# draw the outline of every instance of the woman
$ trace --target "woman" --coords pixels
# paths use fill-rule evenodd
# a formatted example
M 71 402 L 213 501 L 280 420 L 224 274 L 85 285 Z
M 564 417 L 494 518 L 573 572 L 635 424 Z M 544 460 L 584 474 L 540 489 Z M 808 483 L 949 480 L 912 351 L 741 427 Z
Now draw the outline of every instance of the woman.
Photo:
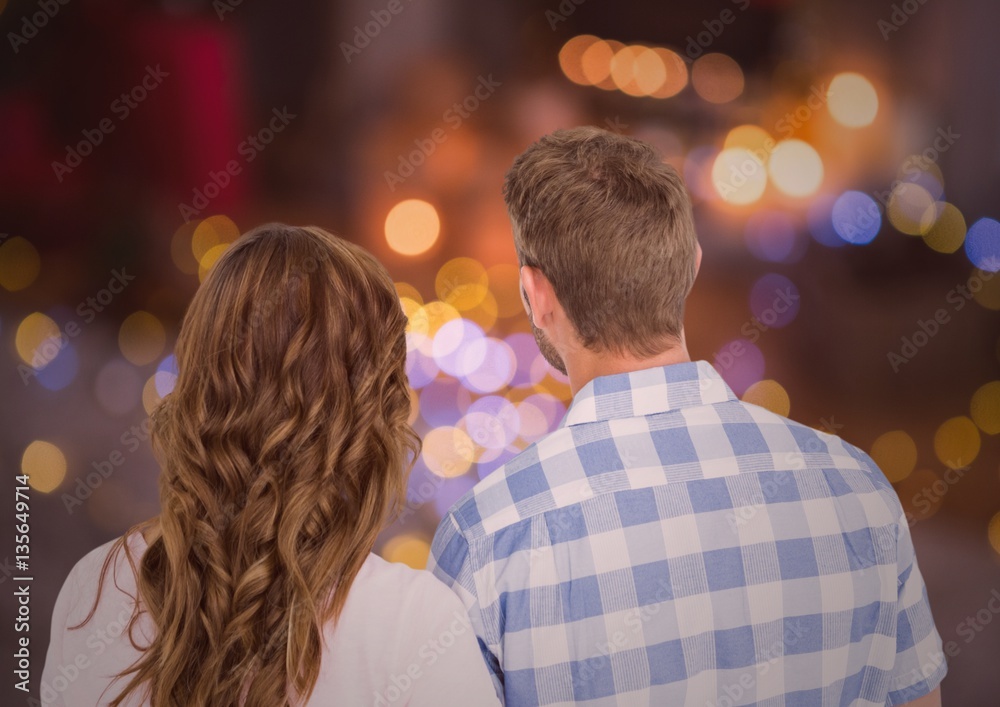
M 73 568 L 58 597 L 41 689 L 45 705 L 152 705 L 156 707 L 319 705 L 490 705 L 499 704 L 464 608 L 452 592 L 427 573 L 386 562 L 371 553 L 376 537 L 404 500 L 407 468 L 420 445 L 407 421 L 410 405 L 405 368 L 405 318 L 386 270 L 366 251 L 318 229 L 270 224 L 244 235 L 216 262 L 186 313 L 176 348 L 179 372 L 175 388 L 154 413 L 153 442 L 160 464 L 160 515 L 86 556 Z

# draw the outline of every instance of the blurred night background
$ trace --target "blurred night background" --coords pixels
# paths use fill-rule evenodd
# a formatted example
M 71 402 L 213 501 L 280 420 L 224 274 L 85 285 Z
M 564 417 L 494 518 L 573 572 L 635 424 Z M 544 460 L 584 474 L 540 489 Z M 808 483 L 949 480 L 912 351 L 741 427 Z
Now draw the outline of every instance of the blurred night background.
M 1000 41 L 1000 5 L 990 0 L 710 0 L 706 2 L 577 0 L 357 0 L 254 3 L 237 0 L 0 0 L 0 343 L 0 469 L 30 475 L 32 691 L 37 695 L 53 602 L 65 576 L 80 556 L 157 512 L 156 465 L 148 445 L 147 415 L 174 384 L 172 349 L 185 308 L 205 272 L 236 235 L 268 220 L 318 225 L 366 247 L 387 265 L 411 320 L 409 362 L 415 428 L 427 441 L 411 476 L 409 505 L 375 549 L 389 559 L 423 567 L 438 518 L 471 485 L 559 423 L 569 398 L 568 385 L 539 357 L 518 297 L 516 261 L 500 189 L 514 155 L 553 129 L 590 123 L 648 140 L 682 173 L 694 199 L 704 262 L 685 317 L 691 357 L 712 361 L 739 396 L 837 434 L 871 453 L 894 483 L 906 510 L 951 670 L 943 688 L 947 705 L 996 705 L 1000 701 L 1000 277 Z M 12 532 L 0 550 L 5 675 L 12 675 L 14 543 Z M 3 504 L 4 527 L 14 526 L 13 490 Z M 26 697 L 5 685 L 10 705 Z

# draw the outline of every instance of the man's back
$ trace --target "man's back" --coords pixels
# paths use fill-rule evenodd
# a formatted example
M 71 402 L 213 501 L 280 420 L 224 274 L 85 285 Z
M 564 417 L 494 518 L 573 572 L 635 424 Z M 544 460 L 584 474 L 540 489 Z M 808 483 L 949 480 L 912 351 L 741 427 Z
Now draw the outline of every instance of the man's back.
M 576 395 L 562 427 L 483 480 L 443 520 L 432 549 L 431 569 L 462 598 L 508 705 L 590 704 L 594 705 L 901 704 L 933 690 L 946 669 L 902 509 L 889 482 L 865 454 L 841 440 L 739 401 L 710 365 L 700 361 L 596 378 Z

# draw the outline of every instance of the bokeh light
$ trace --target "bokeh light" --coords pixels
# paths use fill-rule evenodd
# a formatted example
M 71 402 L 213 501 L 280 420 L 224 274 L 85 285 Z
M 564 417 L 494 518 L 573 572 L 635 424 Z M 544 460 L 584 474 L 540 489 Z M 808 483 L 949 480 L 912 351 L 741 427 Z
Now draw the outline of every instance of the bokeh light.
M 388 245 L 395 251 L 403 255 L 413 256 L 422 254 L 429 250 L 438 239 L 441 225 L 437 210 L 428 202 L 418 199 L 408 199 L 398 203 L 391 209 L 386 217 L 384 231 Z
M 650 96 L 659 91 L 667 79 L 667 68 L 661 55 L 649 47 L 639 46 L 627 46 L 616 52 L 611 63 L 611 77 L 618 89 L 630 96 Z
M 971 418 L 982 432 L 991 435 L 1000 434 L 1000 381 L 992 381 L 980 387 L 973 395 L 970 407 L 970 414 Z
M 67 462 L 65 456 L 58 446 L 49 442 L 36 440 L 29 444 L 22 455 L 21 466 L 21 472 L 29 477 L 29 485 L 34 489 L 43 493 L 50 493 L 60 485 L 66 476 L 67 468 Z
M 722 346 L 713 357 L 714 366 L 724 380 L 737 395 L 743 395 L 750 386 L 763 379 L 765 370 L 765 360 L 763 354 L 757 346 L 746 339 L 741 338 L 729 342 Z
M 633 68 L 633 83 L 640 96 L 652 96 L 659 91 L 667 80 L 667 67 L 661 54 L 650 48 L 643 47 L 641 51 L 635 54 Z
M 520 281 L 519 268 L 515 265 L 503 263 L 490 267 L 487 272 L 490 289 L 494 293 L 498 317 L 504 319 L 524 314 L 524 309 L 520 294 Z
M 484 340 L 485 350 L 482 362 L 473 370 L 464 376 L 463 383 L 475 393 L 494 393 L 510 383 L 516 370 L 516 363 L 513 350 L 502 340 L 490 337 Z
M 1000 278 L 994 273 L 981 270 L 976 268 L 969 280 L 968 289 L 973 295 L 974 300 L 981 306 L 991 311 L 1000 311 Z
M 179 371 L 175 355 L 171 354 L 164 358 L 157 367 L 157 371 L 154 375 L 154 383 L 158 394 L 162 399 L 172 392 L 176 383 Z
M 711 174 L 712 183 L 717 193 L 725 202 L 736 205 L 746 205 L 758 201 L 764 193 L 767 183 L 767 170 L 755 154 L 745 148 L 728 148 L 719 152 L 713 164 Z
M 487 351 L 483 330 L 476 324 L 462 318 L 455 318 L 443 324 L 433 338 L 432 353 L 435 362 L 440 369 L 452 376 L 459 377 L 465 376 L 476 370 L 484 361 Z
M 929 191 L 919 184 L 911 182 L 899 182 L 892 191 L 886 209 L 887 216 L 891 224 L 902 233 L 909 235 L 923 235 L 929 232 L 938 220 L 939 210 L 936 205 L 936 201 Z
M 11 292 L 25 289 L 36 280 L 40 271 L 41 263 L 39 253 L 31 243 L 23 237 L 15 236 L 3 242 L 0 246 L 0 286 Z
M 931 206 L 937 210 L 936 219 L 931 227 L 923 233 L 924 242 L 933 250 L 942 253 L 948 254 L 956 252 L 961 247 L 965 240 L 967 231 L 966 221 L 961 211 L 952 204 L 939 202 L 939 206 Z
M 422 295 L 417 288 L 410 284 L 405 282 L 395 282 L 394 285 L 396 289 L 397 293 L 401 300 L 407 299 L 412 301 L 415 305 L 419 306 L 424 304 L 424 300 Z M 403 311 L 406 311 L 405 306 Z M 409 317 L 409 312 L 406 313 Z
M 824 169 L 822 160 L 818 152 L 809 144 L 801 140 L 783 140 L 775 146 L 771 154 L 768 169 L 772 180 L 776 187 L 786 195 L 799 198 L 814 195 L 819 189 L 824 179 Z
M 766 158 L 775 147 L 774 140 L 767 131 L 757 125 L 745 124 L 736 127 L 728 132 L 724 142 L 724 149 L 737 148 L 744 148 L 756 154 L 762 162 L 766 162 Z
M 197 223 L 191 238 L 191 250 L 194 257 L 202 269 L 206 270 L 210 268 L 211 264 L 203 261 L 209 253 L 221 246 L 227 246 L 236 241 L 240 234 L 237 225 L 226 215 L 213 215 Z
M 880 435 L 873 444 L 870 455 L 891 483 L 896 483 L 901 481 L 911 474 L 916 466 L 918 455 L 916 444 L 909 434 L 901 430 L 894 430 Z
M 581 70 L 586 81 L 591 85 L 607 90 L 611 90 L 615 88 L 611 75 L 612 62 L 617 52 L 625 46 L 621 42 L 599 39 L 591 44 L 583 53 L 581 57 Z
M 964 416 L 958 416 L 950 419 L 941 424 L 934 435 L 934 448 L 937 457 L 942 464 L 954 469 L 965 467 L 971 464 L 979 454 L 981 443 L 979 429 L 972 420 Z
M 37 381 L 43 387 L 51 391 L 57 391 L 67 387 L 75 378 L 79 369 L 79 357 L 75 346 L 71 343 L 66 342 L 62 347 L 57 350 L 53 359 L 46 362 L 43 368 L 37 372 Z M 46 350 L 48 346 L 44 344 L 42 351 Z
M 859 191 L 847 191 L 836 200 L 831 211 L 831 218 L 834 230 L 845 242 L 857 245 L 863 245 L 871 242 L 877 236 L 882 224 L 881 213 L 877 204 L 871 196 Z
M 62 337 L 59 327 L 49 316 L 35 311 L 20 322 L 15 335 L 15 347 L 23 362 L 37 369 L 42 368 L 57 357 L 60 348 Z
M 657 47 L 652 50 L 658 56 L 664 67 L 665 77 L 663 83 L 651 93 L 652 98 L 665 99 L 678 95 L 687 85 L 689 80 L 687 64 L 676 52 L 663 48 Z
M 965 241 L 965 250 L 970 261 L 979 269 L 991 272 L 1000 272 L 1000 222 L 990 218 L 983 218 L 975 222 L 969 229 Z
M 435 281 L 435 289 L 439 299 L 461 311 L 472 309 L 481 303 L 488 293 L 489 280 L 485 267 L 476 260 L 466 257 L 459 257 L 448 261 L 439 269 Z
M 430 550 L 430 544 L 427 539 L 410 534 L 400 534 L 389 539 L 382 548 L 382 557 L 390 562 L 405 564 L 414 569 L 421 570 L 425 569 L 428 561 Z
M 199 262 L 198 271 L 199 281 L 203 281 L 211 269 L 226 251 L 230 244 L 223 243 L 211 247 L 202 257 Z
M 560 50 L 558 58 L 560 66 L 565 76 L 571 81 L 579 85 L 592 85 L 583 70 L 582 59 L 585 51 L 599 39 L 592 35 L 579 35 L 568 40 Z
M 710 103 L 721 104 L 732 101 L 742 94 L 745 82 L 743 72 L 738 63 L 729 56 L 718 53 L 710 53 L 704 55 L 696 60 L 692 68 L 691 79 L 696 93 L 702 98 Z
M 144 383 L 141 396 L 143 407 L 147 415 L 152 415 L 163 400 L 163 396 L 159 392 L 156 385 L 157 381 L 156 374 L 150 376 Z
M 988 524 L 988 541 L 996 553 L 1000 554 L 1000 512 L 993 515 Z
M 487 395 L 473 402 L 470 406 L 464 418 L 466 431 L 477 446 L 498 452 L 514 443 L 520 432 L 520 415 L 515 405 L 505 398 L 498 395 Z
M 627 95 L 640 96 L 644 93 L 638 86 L 635 80 L 636 59 L 641 52 L 645 51 L 646 47 L 634 46 L 624 46 L 615 53 L 610 63 L 610 76 L 616 88 Z
M 786 417 L 790 414 L 790 398 L 784 387 L 776 381 L 768 379 L 760 381 L 749 386 L 742 396 L 743 401 L 766 409 L 778 415 Z
M 827 101 L 830 113 L 835 120 L 842 125 L 851 128 L 861 128 L 872 124 L 877 116 L 879 105 L 879 99 L 876 90 L 870 81 L 859 73 L 847 72 L 836 75 L 832 80 L 827 91 Z
M 475 446 L 468 433 L 460 428 L 446 425 L 431 430 L 424 439 L 421 456 L 428 469 L 439 476 L 446 478 L 457 477 L 467 472 L 475 460 Z
M 160 357 L 166 344 L 166 332 L 161 322 L 153 315 L 144 311 L 138 311 L 128 316 L 123 322 L 119 331 L 119 347 L 124 357 L 134 365 L 141 366 L 151 363 Z

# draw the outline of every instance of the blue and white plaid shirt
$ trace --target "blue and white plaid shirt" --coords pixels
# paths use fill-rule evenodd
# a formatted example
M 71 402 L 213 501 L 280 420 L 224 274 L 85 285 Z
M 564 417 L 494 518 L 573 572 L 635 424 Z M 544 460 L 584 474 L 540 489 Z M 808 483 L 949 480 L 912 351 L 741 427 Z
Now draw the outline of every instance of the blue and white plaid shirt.
M 433 542 L 430 569 L 456 592 L 468 610 L 486 660 L 506 705 L 692 705 L 702 707 L 901 704 L 930 692 L 944 677 L 946 666 L 903 511 L 890 484 L 868 455 L 839 439 L 740 401 L 707 362 L 696 362 L 596 378 L 577 394 L 561 426 L 479 483 L 443 519 Z

